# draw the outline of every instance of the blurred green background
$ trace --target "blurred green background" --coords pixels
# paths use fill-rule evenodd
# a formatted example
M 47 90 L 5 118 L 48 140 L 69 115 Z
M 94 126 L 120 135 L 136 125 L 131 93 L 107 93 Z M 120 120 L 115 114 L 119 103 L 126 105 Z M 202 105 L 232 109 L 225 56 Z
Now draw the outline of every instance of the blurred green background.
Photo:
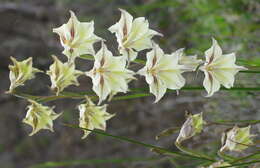
M 0 167 L 7 168 L 44 167 L 68 167 L 72 168 L 91 167 L 104 167 L 149 168 L 196 167 L 199 161 L 191 161 L 187 158 L 168 158 L 162 157 L 142 147 L 91 134 L 86 140 L 79 139 L 83 133 L 79 130 L 65 127 L 60 123 L 78 124 L 78 112 L 74 107 L 80 102 L 76 100 L 59 100 L 46 105 L 56 105 L 56 112 L 63 112 L 62 117 L 57 120 L 54 127 L 55 132 L 42 131 L 32 137 L 28 136 L 30 128 L 21 122 L 25 115 L 27 102 L 4 93 L 9 88 L 8 72 L 9 57 L 13 56 L 19 60 L 30 57 L 34 58 L 34 66 L 46 71 L 52 62 L 51 54 L 55 54 L 65 61 L 65 57 L 61 53 L 62 49 L 57 36 L 52 33 L 52 29 L 68 21 L 69 15 L 69 10 L 73 10 L 81 21 L 95 20 L 95 33 L 106 39 L 110 49 L 114 52 L 117 47 L 116 39 L 107 29 L 121 18 L 118 8 L 124 8 L 135 17 L 145 16 L 149 21 L 151 28 L 163 34 L 164 37 L 155 39 L 165 51 L 169 53 L 179 48 L 185 47 L 187 54 L 197 54 L 201 59 L 205 50 L 211 46 L 211 37 L 216 38 L 223 49 L 224 53 L 236 52 L 238 58 L 260 65 L 260 0 L 254 0 L 0 0 L 0 87 Z M 157 141 L 153 138 L 162 130 L 173 126 L 180 126 L 184 121 L 184 114 L 186 110 L 196 113 L 203 111 L 206 118 L 210 120 L 243 120 L 260 119 L 260 94 L 256 92 L 226 92 L 222 91 L 209 98 L 204 97 L 205 93 L 201 91 L 181 91 L 178 97 L 174 94 L 167 94 L 158 104 L 153 104 L 153 97 L 143 98 L 127 101 L 120 101 L 112 102 L 109 107 L 109 112 L 118 114 L 108 122 L 108 132 L 115 134 L 134 138 L 138 140 L 163 146 L 173 150 L 177 150 L 173 145 L 176 135 Z M 215 153 L 220 146 L 220 135 L 227 127 L 220 126 L 207 128 L 201 136 L 193 138 L 187 147 L 211 154 Z M 25 86 L 20 88 L 21 91 L 35 95 L 50 95 L 50 82 L 48 76 L 39 73 L 35 79 L 27 82 Z M 238 74 L 235 86 L 255 87 L 260 86 L 259 74 Z M 80 77 L 80 88 L 71 87 L 67 90 L 78 91 L 91 90 L 91 80 L 85 77 Z M 187 83 L 192 86 L 202 85 L 203 74 L 199 74 L 198 80 L 194 80 L 194 75 L 186 73 Z M 78 68 L 85 71 L 92 67 L 92 61 L 78 60 Z M 132 82 L 131 87 L 145 86 L 143 78 L 137 82 Z M 253 132 L 259 135 L 260 125 L 253 126 Z M 57 165 L 53 163 L 37 165 L 49 161 L 62 162 Z M 245 154 L 252 152 L 250 148 Z M 70 163 L 66 166 L 66 160 Z M 145 53 L 141 53 L 142 58 Z

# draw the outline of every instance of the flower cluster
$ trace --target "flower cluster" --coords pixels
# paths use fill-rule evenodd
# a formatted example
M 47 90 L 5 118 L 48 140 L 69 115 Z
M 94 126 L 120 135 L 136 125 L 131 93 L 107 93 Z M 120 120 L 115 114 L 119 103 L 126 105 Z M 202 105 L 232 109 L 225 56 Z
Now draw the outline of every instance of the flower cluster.
M 77 78 L 82 75 L 92 78 L 93 90 L 100 99 L 97 106 L 87 97 L 86 104 L 82 104 L 78 106 L 80 113 L 80 127 L 89 129 L 91 130 L 95 128 L 105 130 L 106 126 L 106 121 L 114 116 L 106 112 L 106 105 L 100 106 L 102 102 L 118 93 L 125 93 L 129 91 L 128 84 L 134 79 L 136 74 L 144 76 L 151 92 L 155 97 L 155 102 L 158 102 L 165 94 L 168 89 L 179 91 L 185 84 L 185 79 L 182 74 L 189 71 L 202 70 L 205 75 L 203 85 L 210 97 L 220 89 L 221 84 L 227 88 L 231 88 L 234 84 L 234 77 L 237 72 L 246 68 L 235 64 L 236 58 L 235 53 L 227 54 L 222 54 L 222 50 L 215 39 L 212 39 L 213 43 L 211 47 L 205 52 L 205 61 L 198 59 L 196 55 L 192 56 L 186 56 L 183 49 L 179 49 L 169 54 L 165 54 L 163 50 L 151 39 L 155 36 L 162 36 L 162 34 L 149 28 L 149 21 L 143 17 L 135 18 L 125 10 L 121 9 L 121 17 L 119 21 L 108 29 L 112 33 L 117 37 L 119 55 L 114 55 L 105 44 L 105 40 L 94 34 L 94 22 L 80 22 L 72 11 L 70 11 L 71 16 L 68 22 L 57 28 L 53 28 L 53 32 L 58 34 L 61 44 L 64 49 L 62 53 L 68 58 L 66 62 L 61 61 L 55 56 L 53 56 L 54 62 L 50 67 L 46 74 L 50 77 L 52 90 L 58 95 L 67 87 L 71 85 L 79 85 Z M 28 100 L 31 104 L 24 122 L 33 127 L 33 134 L 42 129 L 48 129 L 52 130 L 52 121 L 60 116 L 53 112 L 53 108 L 48 108 L 32 100 Z M 16 87 L 23 85 L 25 81 L 32 79 L 35 73 L 41 71 L 32 67 L 32 58 L 19 62 L 12 58 L 13 65 L 9 66 L 11 83 L 9 91 L 12 93 Z M 184 125 L 178 138 L 178 143 L 193 136 L 201 131 L 203 122 L 201 114 L 200 115 L 190 116 Z M 94 56 L 94 63 L 93 67 L 90 71 L 84 72 L 76 69 L 75 59 L 85 54 Z M 138 57 L 138 51 L 149 50 L 146 54 L 146 63 L 141 69 L 136 72 L 129 69 L 129 65 Z M 101 47 L 97 53 L 93 45 L 98 42 L 101 42 Z M 85 130 L 84 137 L 88 135 L 89 131 Z

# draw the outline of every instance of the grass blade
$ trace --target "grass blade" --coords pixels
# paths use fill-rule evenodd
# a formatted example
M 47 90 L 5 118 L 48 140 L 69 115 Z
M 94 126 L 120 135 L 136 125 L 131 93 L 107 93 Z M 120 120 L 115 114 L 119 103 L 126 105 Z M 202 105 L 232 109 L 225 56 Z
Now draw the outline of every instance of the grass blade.
M 93 165 L 102 164 L 113 163 L 117 164 L 121 163 L 132 162 L 145 161 L 149 161 L 158 160 L 159 158 L 152 157 L 150 158 L 121 158 L 103 159 L 95 159 L 79 160 L 61 161 L 56 161 L 58 162 L 51 161 L 34 165 L 29 168 L 54 168 L 63 167 L 72 166 L 89 165 Z
M 191 158 L 205 160 L 213 162 L 216 160 L 212 159 L 201 157 L 191 155 L 179 152 L 172 151 L 164 148 L 149 144 L 145 143 L 132 139 L 121 136 L 112 135 L 103 131 L 96 130 L 92 130 L 84 128 L 79 127 L 75 125 L 65 124 L 64 124 L 65 126 L 73 128 L 77 128 L 83 130 L 91 131 L 93 133 L 109 137 L 122 141 L 127 142 L 134 144 L 140 145 L 147 148 L 152 149 L 156 149 L 161 151 L 165 153 L 168 153 L 174 155 L 186 157 L 190 157 Z
M 240 163 L 238 164 L 234 164 L 227 166 L 221 166 L 216 168 L 221 168 L 234 167 L 238 167 L 246 165 L 250 165 L 255 163 L 259 163 L 260 161 L 260 160 L 252 160 L 254 161 Z

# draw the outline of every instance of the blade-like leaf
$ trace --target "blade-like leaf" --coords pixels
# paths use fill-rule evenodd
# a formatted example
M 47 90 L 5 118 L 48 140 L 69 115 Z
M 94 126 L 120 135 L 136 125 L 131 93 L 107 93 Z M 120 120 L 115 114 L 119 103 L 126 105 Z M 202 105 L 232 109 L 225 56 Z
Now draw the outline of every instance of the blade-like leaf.
M 91 165 L 104 164 L 111 163 L 115 163 L 115 164 L 131 162 L 146 161 L 150 161 L 157 160 L 160 158 L 153 157 L 149 158 L 121 158 L 103 159 L 95 159 L 79 160 L 61 161 L 51 161 L 34 165 L 29 168 L 48 168 L 69 167 L 74 166 Z
M 109 137 L 111 137 L 118 140 L 131 143 L 136 144 L 152 149 L 156 149 L 162 151 L 160 152 L 168 153 L 174 155 L 186 157 L 190 157 L 191 158 L 205 160 L 214 162 L 216 160 L 207 157 L 195 156 L 179 152 L 172 151 L 164 148 L 149 144 L 145 143 L 132 139 L 121 136 L 118 136 L 107 133 L 103 131 L 96 130 L 92 130 L 84 128 L 79 127 L 75 125 L 65 124 L 64 125 L 72 128 L 76 128 L 85 130 L 90 131 L 93 133 Z

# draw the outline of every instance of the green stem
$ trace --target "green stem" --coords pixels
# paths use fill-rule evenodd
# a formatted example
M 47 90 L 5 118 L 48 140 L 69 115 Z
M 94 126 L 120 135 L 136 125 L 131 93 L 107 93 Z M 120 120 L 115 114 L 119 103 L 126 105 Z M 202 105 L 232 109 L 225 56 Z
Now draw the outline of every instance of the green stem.
M 259 163 L 260 161 L 260 160 L 252 160 L 254 161 L 240 163 L 239 164 L 235 164 L 227 166 L 221 166 L 216 168 L 223 168 L 232 167 L 236 167 L 246 165 L 254 164 L 255 163 Z
M 13 91 L 15 92 L 9 93 L 17 97 L 25 99 L 31 99 L 39 102 L 40 103 L 52 101 L 59 99 L 71 98 L 74 99 L 84 99 L 86 94 L 87 95 L 88 95 L 92 92 L 83 92 L 79 93 L 65 92 L 60 93 L 60 95 L 56 96 L 57 95 L 47 96 L 34 96 L 27 94 L 22 93 L 17 91 Z M 130 89 L 130 92 L 134 93 L 132 94 L 121 96 L 116 96 L 111 100 L 125 100 L 139 98 L 143 97 L 152 96 L 152 94 L 150 93 L 146 93 L 150 90 L 147 88 L 133 88 L 135 89 Z M 260 91 L 260 87 L 251 88 L 245 87 L 247 88 L 236 87 L 229 89 L 225 88 L 221 88 L 220 90 L 229 91 Z M 202 87 L 183 87 L 183 88 L 179 90 L 188 91 L 193 90 L 191 91 L 200 90 L 204 90 L 204 88 Z M 96 95 L 95 97 L 93 91 L 90 97 L 96 100 L 98 98 Z M 176 91 L 175 90 L 167 90 L 167 93 L 171 93 Z
M 255 156 L 260 154 L 260 150 L 259 152 L 254 153 L 244 157 L 242 157 L 232 161 L 231 164 L 245 160 L 249 159 Z
M 111 137 L 118 140 L 131 143 L 134 144 L 140 145 L 151 149 L 155 149 L 161 151 L 165 153 L 167 153 L 180 156 L 189 157 L 191 158 L 205 160 L 213 162 L 216 160 L 208 158 L 207 158 L 191 155 L 183 153 L 171 151 L 167 149 L 153 145 L 145 143 L 128 138 L 120 136 L 112 135 L 107 133 L 103 131 L 95 130 L 91 130 L 86 128 L 82 128 L 77 126 L 68 124 L 63 124 L 66 126 L 73 128 L 78 128 L 84 130 L 90 131 L 97 134 L 109 137 Z
M 56 167 L 54 168 L 61 167 L 73 166 L 86 165 L 94 165 L 99 164 L 116 163 L 123 163 L 130 162 L 147 161 L 152 161 L 160 159 L 158 158 L 113 158 L 111 159 L 96 159 L 78 160 L 69 160 L 64 161 L 52 162 L 53 161 L 37 164 L 30 167 L 31 168 L 49 168 Z
M 244 71 L 238 71 L 241 73 L 260 73 L 260 71 L 254 70 L 248 70 Z
M 131 62 L 138 64 L 142 64 L 142 65 L 146 64 L 146 61 L 141 59 L 135 59 L 135 60 Z M 90 60 L 92 60 L 93 62 L 94 58 L 94 57 L 90 55 L 81 55 L 80 58 Z M 260 71 L 256 70 L 248 70 L 244 71 L 238 71 L 241 73 L 260 73 Z M 246 62 L 241 60 L 239 61 L 242 62 L 242 64 L 247 66 L 260 67 L 259 65 L 252 65 L 248 63 L 244 64 L 243 63 L 243 62 Z
M 204 158 L 208 160 L 215 160 L 203 154 L 198 153 L 184 147 L 179 143 L 177 142 L 175 142 L 175 146 L 181 151 L 187 154 L 191 155 L 195 157 L 199 157 Z
M 235 158 L 229 155 L 226 155 L 224 152 L 218 151 L 218 153 L 217 153 L 219 157 L 220 157 L 225 160 L 232 161 L 238 159 L 236 158 Z
M 240 124 L 247 125 L 251 124 L 249 125 L 259 124 L 260 122 L 260 120 L 219 120 L 215 121 L 210 122 L 212 121 L 208 122 L 210 123 L 219 125 L 238 125 Z

